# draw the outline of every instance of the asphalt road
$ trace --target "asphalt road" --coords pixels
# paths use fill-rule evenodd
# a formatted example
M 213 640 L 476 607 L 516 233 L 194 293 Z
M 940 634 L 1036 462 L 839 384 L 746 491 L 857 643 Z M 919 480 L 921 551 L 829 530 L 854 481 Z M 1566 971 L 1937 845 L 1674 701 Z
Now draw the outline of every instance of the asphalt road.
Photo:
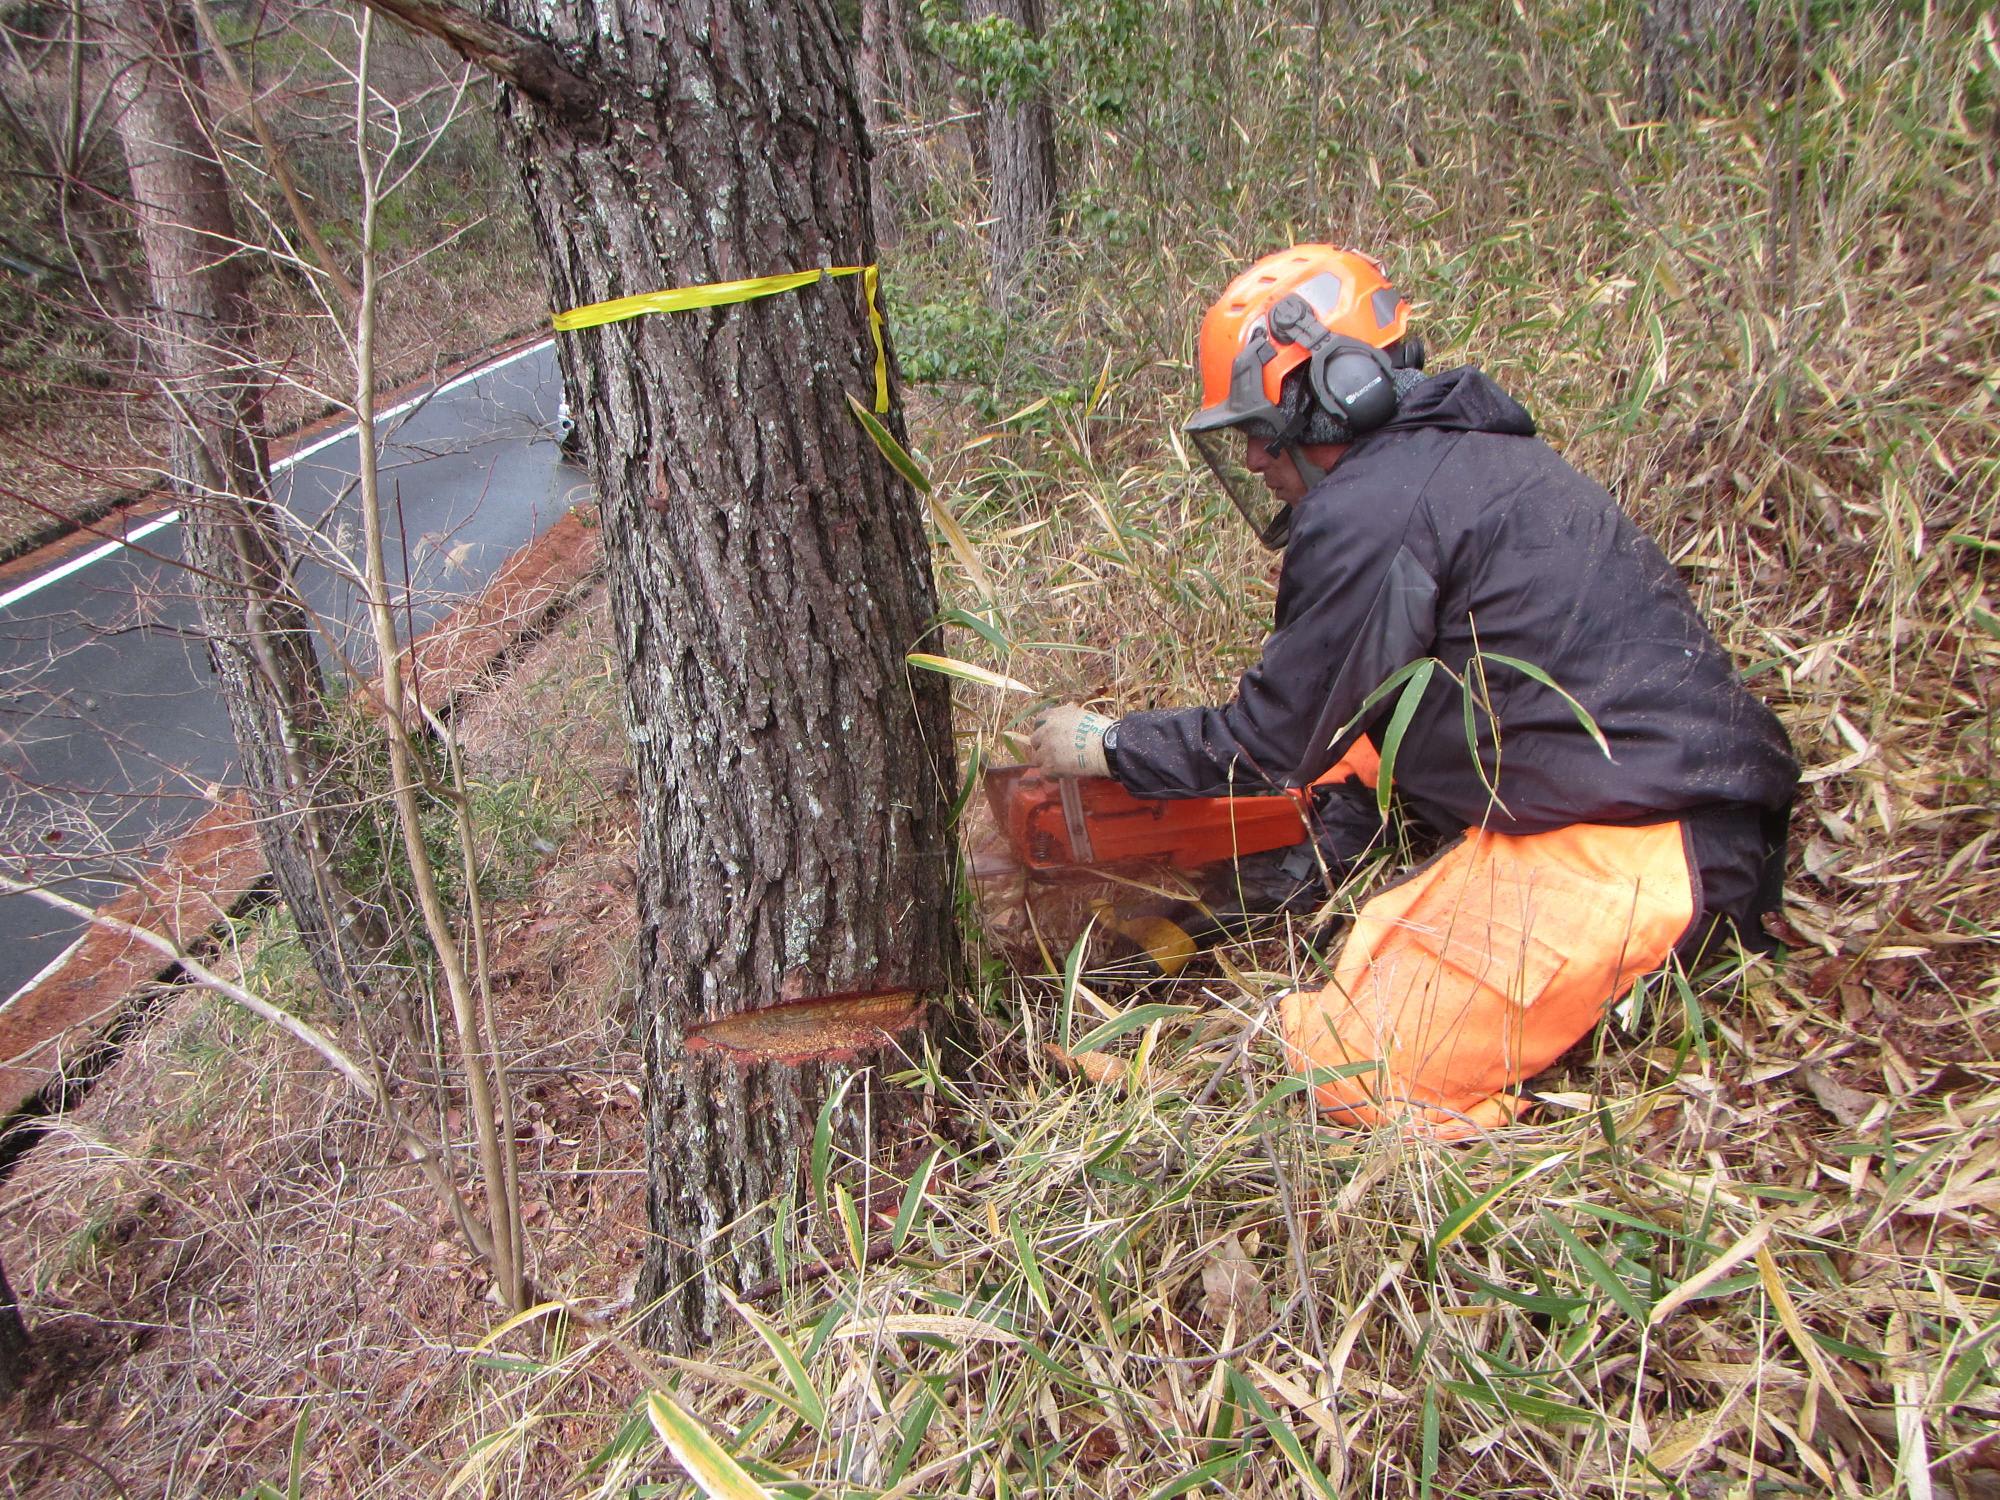
M 0 860 L 94 906 L 118 891 L 121 871 L 157 863 L 167 840 L 207 810 L 216 789 L 235 778 L 235 751 L 181 558 L 182 526 L 170 516 L 126 518 L 128 545 L 97 546 L 57 567 L 0 589 Z M 562 463 L 552 432 L 561 394 L 552 347 L 542 343 L 391 408 L 379 418 L 388 569 L 404 634 L 420 634 L 582 498 L 582 469 Z M 357 592 L 332 561 L 336 553 L 358 560 L 361 540 L 352 428 L 308 444 L 282 463 L 277 495 L 301 523 L 301 586 L 335 638 L 321 652 L 334 673 L 338 655 L 365 672 L 375 658 Z M 11 996 L 69 948 L 81 925 L 30 897 L 0 894 L 0 996 Z

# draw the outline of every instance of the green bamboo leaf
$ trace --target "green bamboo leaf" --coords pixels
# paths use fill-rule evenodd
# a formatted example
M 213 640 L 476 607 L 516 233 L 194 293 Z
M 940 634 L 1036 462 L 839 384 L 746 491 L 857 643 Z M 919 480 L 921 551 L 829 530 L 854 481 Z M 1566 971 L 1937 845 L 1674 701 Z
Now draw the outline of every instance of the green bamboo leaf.
M 1569 1159 L 1570 1152 L 1560 1152 L 1537 1161 L 1479 1197 L 1456 1208 L 1443 1220 L 1429 1253 L 1433 1259 L 1487 1214 L 1498 1202 L 1524 1183 Z
M 1647 1324 L 1650 1309 L 1648 1305 L 1598 1252 L 1583 1242 L 1571 1229 L 1552 1214 L 1544 1212 L 1544 1217 L 1553 1231 L 1591 1280 L 1619 1307 L 1642 1326 Z
M 1444 1380 L 1438 1383 L 1443 1390 L 1496 1410 L 1510 1412 L 1539 1422 L 1570 1425 L 1595 1425 L 1599 1420 L 1597 1414 L 1585 1408 L 1548 1398 L 1470 1382 Z
M 1491 652 L 1481 652 L 1482 659 L 1510 667 L 1558 694 L 1607 759 L 1613 758 L 1608 743 L 1588 710 L 1541 668 L 1512 656 Z
M 648 1428 L 647 1418 L 642 1411 L 635 1410 L 627 1418 L 616 1433 L 593 1455 L 583 1464 L 581 1472 L 587 1476 L 622 1459 L 636 1457 L 643 1449 Z
M 771 1238 L 773 1254 L 773 1274 L 781 1285 L 790 1278 L 790 1245 L 795 1204 L 793 1195 L 789 1190 L 780 1200 L 774 1217 Z
M 845 1184 L 836 1183 L 833 1188 L 836 1207 L 850 1252 L 850 1256 L 857 1271 L 866 1269 L 866 1243 L 858 1208 Z
M 1983 1335 L 1968 1344 L 1953 1358 L 1939 1387 L 1940 1404 L 1946 1411 L 1963 1401 L 1982 1385 L 1992 1383 L 1992 1372 L 1985 1349 L 1980 1347 Z
M 1438 1465 L 1440 1444 L 1440 1417 L 1435 1386 L 1427 1385 L 1425 1389 L 1420 1421 L 1420 1441 L 1419 1500 L 1431 1500 Z
M 774 1325 L 725 1290 L 725 1295 L 733 1308 L 752 1328 L 776 1357 L 796 1398 L 795 1408 L 802 1419 L 824 1436 L 827 1417 L 824 1401 L 810 1377 L 801 1358 Z
M 1501 1301 L 1538 1315 L 1554 1318 L 1567 1318 L 1578 1310 L 1588 1305 L 1588 1297 L 1569 1297 L 1529 1293 L 1502 1286 L 1471 1272 L 1462 1270 L 1457 1273 L 1476 1288 Z
M 1412 665 L 1385 731 L 1379 750 L 1379 768 L 1377 774 L 1376 799 L 1379 812 L 1386 818 L 1393 791 L 1394 766 L 1404 738 L 1437 666 L 1436 660 L 1428 658 Z
M 1034 695 L 1036 690 L 1016 680 L 982 667 L 956 659 L 928 653 L 912 652 L 906 654 L 905 661 L 915 667 L 1002 690 Z
M 1254 1412 L 1286 1458 L 1303 1479 L 1326 1500 L 1338 1500 L 1337 1492 L 1329 1479 L 1312 1461 L 1290 1424 L 1275 1411 L 1248 1378 L 1231 1367 L 1228 1378 L 1240 1400 Z
M 774 1495 L 757 1481 L 692 1417 L 663 1392 L 655 1391 L 647 1396 L 647 1415 L 660 1439 L 701 1491 L 713 1500 L 775 1500 Z
M 851 410 L 883 456 L 895 470 L 920 492 L 928 494 L 931 488 L 930 482 L 919 465 L 875 414 L 848 392 L 847 399 Z
M 1369 717 L 1373 709 L 1398 689 L 1422 668 L 1427 675 L 1437 664 L 1434 658 L 1424 658 L 1404 665 L 1391 674 L 1368 695 L 1352 717 L 1334 735 L 1328 747 L 1340 745 Z
M 1181 1496 L 1218 1482 L 1227 1474 L 1241 1464 L 1249 1455 L 1249 1450 L 1239 1448 L 1210 1458 L 1161 1485 L 1147 1495 L 1144 1500 L 1177 1500 Z
M 1287 1099 L 1325 1084 L 1368 1074 L 1378 1074 L 1382 1069 L 1382 1063 L 1376 1059 L 1366 1059 L 1330 1067 L 1316 1067 L 1301 1075 L 1292 1075 L 1274 1084 L 1242 1118 L 1244 1126 Z
M 981 784 L 981 775 L 985 768 L 986 759 L 983 745 L 976 740 L 967 761 L 966 773 L 952 803 L 947 820 L 947 826 L 956 827 L 976 791 Z
M 1046 1285 L 1034 1247 L 1018 1215 L 1009 1215 L 1009 1234 L 1017 1253 L 1022 1271 L 1034 1300 L 1045 1316 L 1052 1316 L 1052 1309 Z
M 979 614 L 962 608 L 952 608 L 939 613 L 938 623 L 960 626 L 978 635 L 997 651 L 1005 653 L 1015 650 L 1014 643 L 1001 626 Z
M 910 1181 L 903 1197 L 891 1234 L 892 1250 L 900 1251 L 923 1203 L 934 1168 L 944 1148 L 938 1145 L 928 1154 Z
M 1065 960 L 1060 1019 L 1060 1034 L 1062 1050 L 1066 1053 L 1074 1052 L 1071 1042 L 1076 997 L 1081 984 L 1081 974 L 1084 955 L 1097 919 L 1094 914 L 1075 941 Z
M 911 1402 L 898 1428 L 900 1440 L 898 1448 L 882 1477 L 883 1484 L 892 1488 L 900 1483 L 911 1468 L 940 1405 L 926 1377 L 918 1376 L 917 1380 L 924 1382 L 919 1394 Z
M 832 1119 L 846 1092 L 860 1074 L 849 1074 L 822 1106 L 817 1117 L 810 1155 L 810 1176 L 816 1209 L 824 1214 L 830 1168 Z
M 1194 1013 L 1195 1007 L 1155 1002 L 1141 1005 L 1103 1022 L 1076 1042 L 1071 1051 L 1081 1053 L 1099 1049 L 1118 1038 L 1147 1026 L 1158 1020 Z
M 303 1473 L 312 1407 L 312 1403 L 308 1400 L 302 1406 L 294 1431 L 291 1445 L 286 1495 L 288 1500 L 302 1500 L 303 1490 Z

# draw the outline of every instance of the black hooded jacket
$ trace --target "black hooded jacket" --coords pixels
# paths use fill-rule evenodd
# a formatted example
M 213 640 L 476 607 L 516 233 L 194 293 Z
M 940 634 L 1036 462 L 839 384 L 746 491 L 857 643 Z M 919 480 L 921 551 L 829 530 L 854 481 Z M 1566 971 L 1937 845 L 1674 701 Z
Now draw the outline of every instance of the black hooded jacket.
M 1357 733 L 1373 732 L 1379 745 L 1400 689 L 1361 717 L 1364 701 L 1401 667 L 1430 658 L 1438 664 L 1399 746 L 1393 785 L 1412 816 L 1441 835 L 1476 826 L 1527 834 L 1579 823 L 1640 824 L 1710 809 L 1783 814 L 1798 771 L 1777 718 L 1744 688 L 1665 557 L 1608 496 L 1538 439 L 1530 415 L 1475 368 L 1440 374 L 1410 391 L 1393 423 L 1358 442 L 1296 506 L 1282 563 L 1273 633 L 1226 706 L 1131 713 L 1116 725 L 1112 770 L 1130 792 L 1153 797 L 1235 794 L 1307 786 L 1333 765 Z M 1607 758 L 1562 695 L 1503 657 L 1542 673 L 1580 703 L 1610 745 Z

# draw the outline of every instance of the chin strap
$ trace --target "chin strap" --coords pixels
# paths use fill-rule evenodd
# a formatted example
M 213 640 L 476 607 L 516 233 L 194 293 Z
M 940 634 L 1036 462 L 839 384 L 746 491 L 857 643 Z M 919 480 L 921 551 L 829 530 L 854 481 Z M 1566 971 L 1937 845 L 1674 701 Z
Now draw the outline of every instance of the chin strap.
M 1302 447 L 1295 446 L 1288 450 L 1290 456 L 1306 490 L 1310 491 L 1324 479 L 1327 471 L 1314 464 L 1304 455 Z

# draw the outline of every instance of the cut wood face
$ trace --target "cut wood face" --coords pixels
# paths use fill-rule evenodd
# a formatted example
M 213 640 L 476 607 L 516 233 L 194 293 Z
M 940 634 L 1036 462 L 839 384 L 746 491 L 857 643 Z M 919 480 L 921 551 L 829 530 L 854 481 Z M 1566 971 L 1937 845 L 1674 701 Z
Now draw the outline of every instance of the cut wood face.
M 920 1027 L 926 1016 L 925 1000 L 910 990 L 891 990 L 816 997 L 726 1017 L 690 1030 L 685 1041 L 688 1053 L 716 1051 L 745 1066 L 774 1063 L 787 1066 L 859 1060 L 899 1035 Z

